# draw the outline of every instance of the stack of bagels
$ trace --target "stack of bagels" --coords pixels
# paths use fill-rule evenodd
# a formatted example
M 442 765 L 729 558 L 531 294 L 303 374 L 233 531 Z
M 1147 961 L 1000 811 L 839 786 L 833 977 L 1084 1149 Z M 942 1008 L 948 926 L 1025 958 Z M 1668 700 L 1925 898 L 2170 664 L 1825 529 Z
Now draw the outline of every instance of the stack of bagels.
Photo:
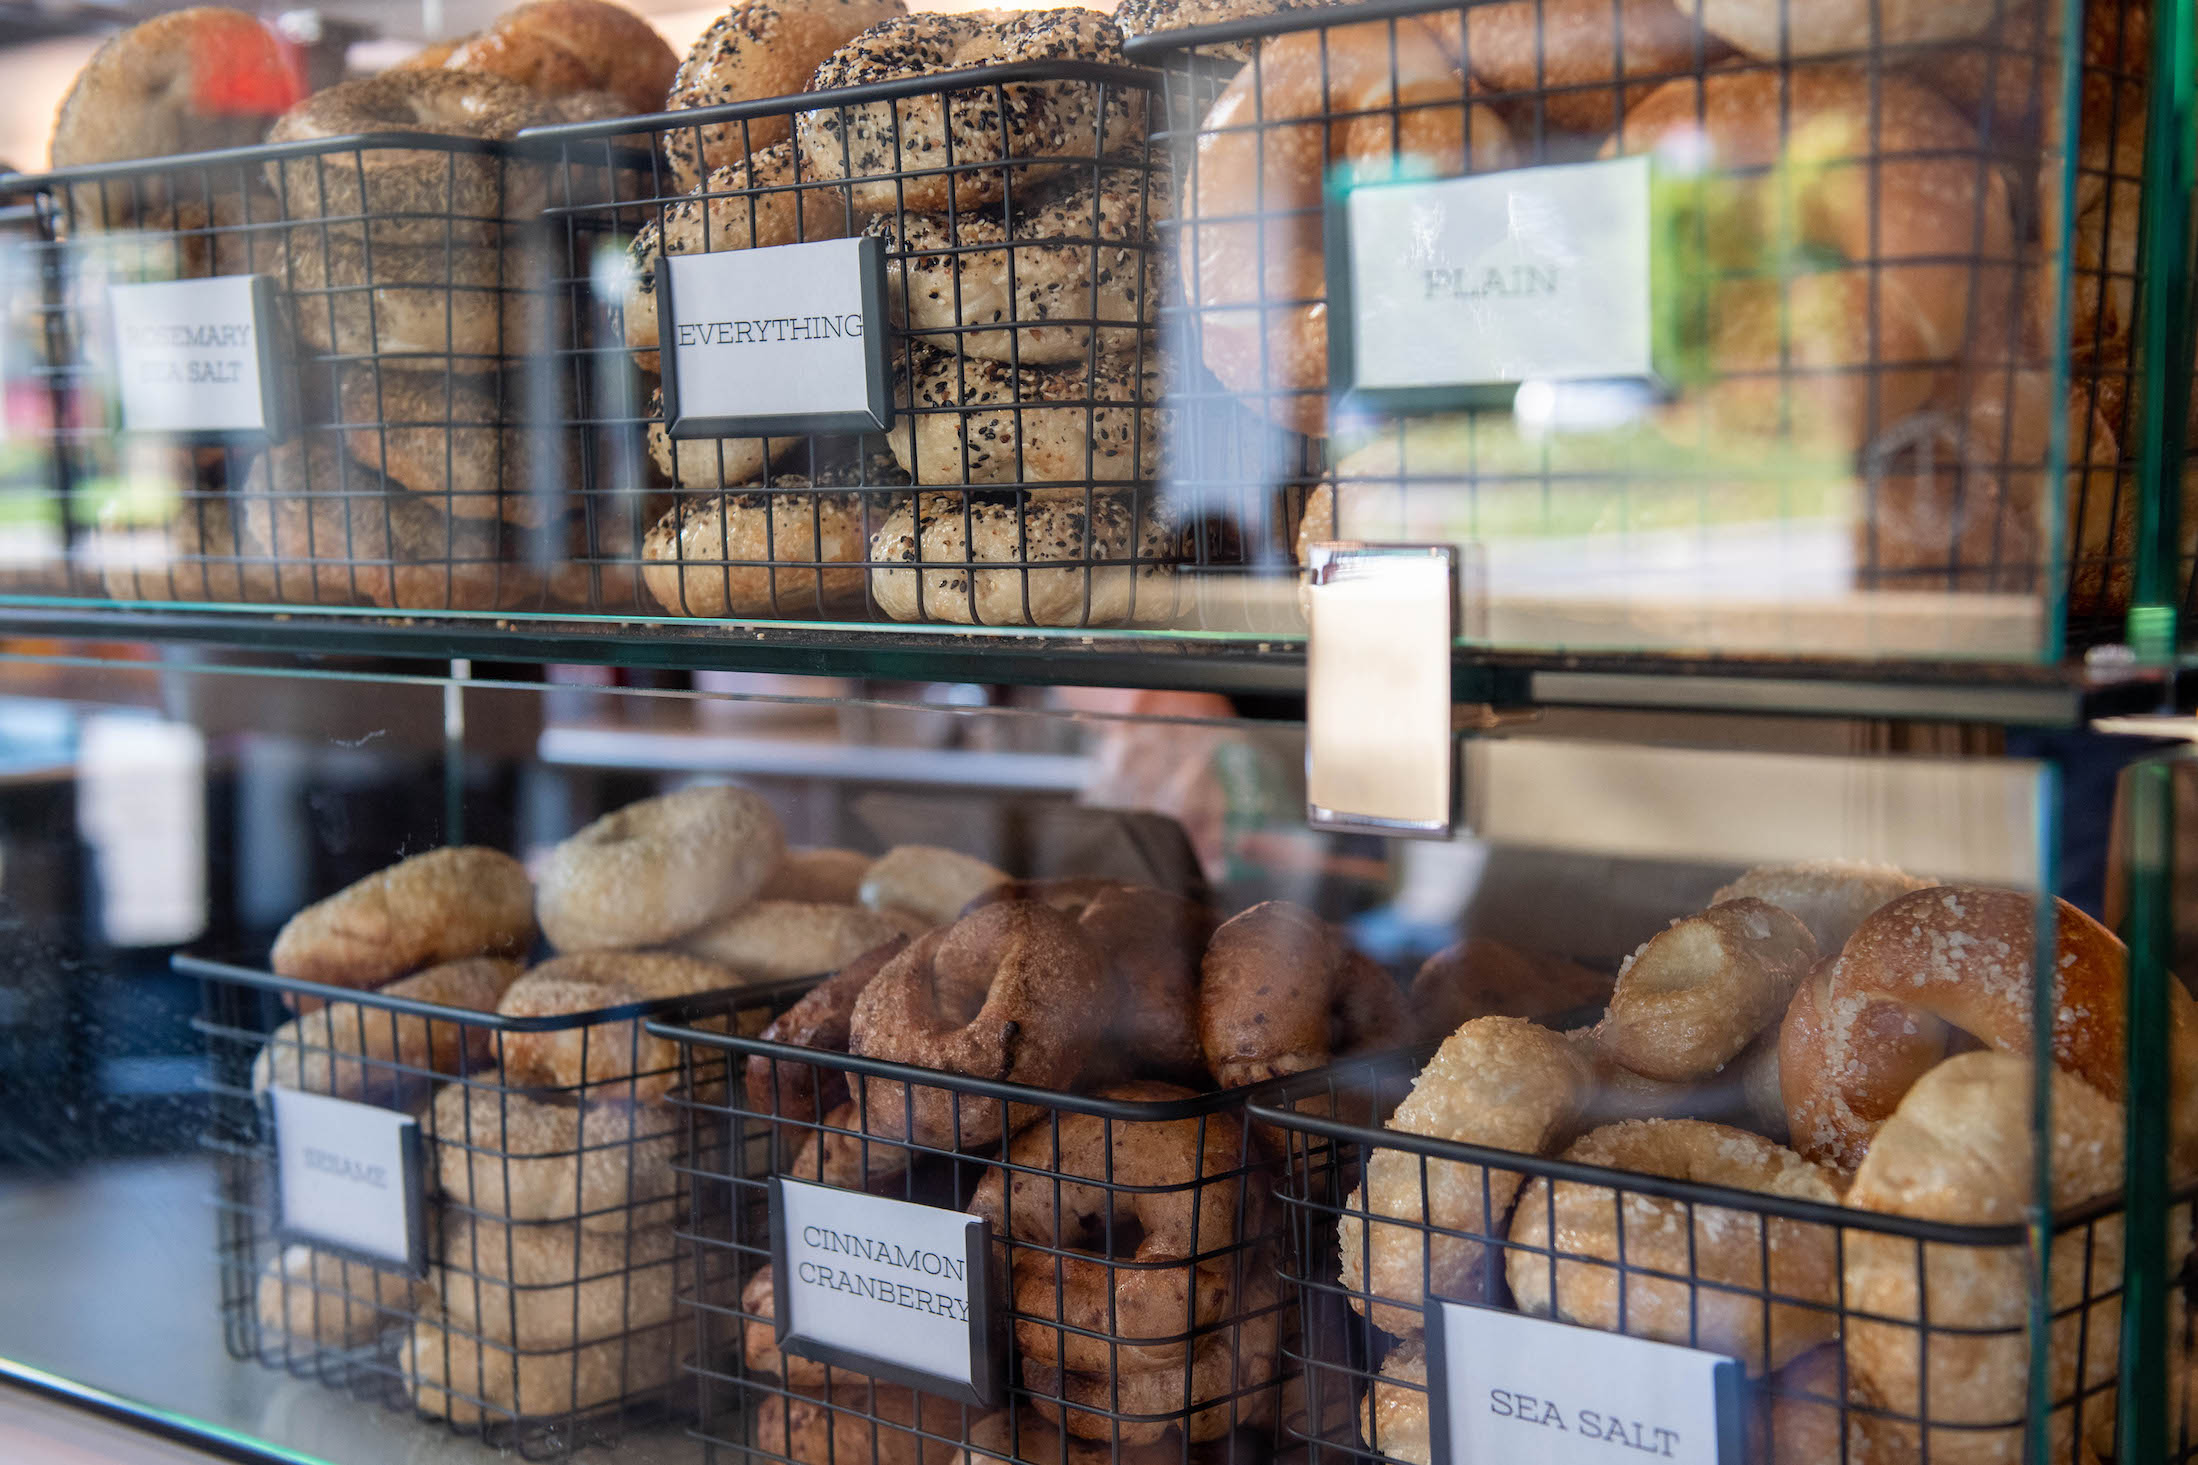
M 1753 870 L 1644 944 L 1621 968 L 1601 1020 L 1566 1033 L 1514 1016 L 1474 1016 L 1448 1035 L 1387 1124 L 1398 1131 L 1801 1201 L 1942 1223 L 2008 1226 L 2027 1220 L 2035 1193 L 2031 1043 L 2042 897 L 2007 890 L 1939 884 L 1884 867 L 1828 862 Z M 1782 1219 L 1582 1182 L 1559 1182 L 1375 1147 L 1336 1228 L 1342 1283 L 1386 1355 L 1359 1416 L 1366 1444 L 1393 1458 L 1428 1461 L 1424 1313 L 1431 1296 L 1479 1303 L 1726 1353 L 1763 1384 L 1751 1459 L 2022 1461 L 2032 1369 L 2027 1328 L 2031 1260 L 2021 1247 L 1925 1243 L 1864 1226 Z M 2122 1181 L 2123 948 L 2107 931 L 2066 903 L 2054 901 L 2051 1176 L 2057 1209 L 2116 1193 Z M 2118 1347 L 2121 1219 L 2106 1216 L 2054 1250 L 2049 1405 L 2055 1459 L 2106 1448 Z M 2198 1175 L 2198 1010 L 2178 985 L 2172 991 L 2172 1160 L 2178 1176 Z M 2176 1231 L 2174 1265 L 2189 1251 L 2187 1215 Z
M 645 582 L 665 609 L 695 615 L 842 611 L 868 592 L 891 617 L 989 624 L 1070 624 L 1157 620 L 1173 614 L 1163 525 L 1147 499 L 1114 488 L 1151 479 L 1159 453 L 1153 224 L 1168 208 L 1168 184 L 1146 159 L 1142 93 L 1088 82 L 1047 81 L 953 91 L 671 130 L 665 141 L 669 170 L 686 195 L 667 204 L 636 235 L 623 315 L 627 341 L 645 372 L 659 369 L 657 278 L 665 256 L 871 234 L 888 253 L 887 306 L 908 337 L 895 345 L 899 422 L 882 442 L 891 470 L 851 450 L 848 467 L 798 457 L 803 439 L 673 440 L 658 405 L 649 432 L 653 460 L 688 496 L 647 535 Z M 969 67 L 1049 60 L 1120 61 L 1121 35 L 1103 15 L 1076 8 L 907 15 L 899 1 L 743 0 L 696 44 L 666 103 L 671 109 L 916 78 Z M 916 495 L 849 492 L 916 484 Z M 1075 569 L 976 568 L 1074 562 Z M 920 568 L 861 570 L 865 560 Z

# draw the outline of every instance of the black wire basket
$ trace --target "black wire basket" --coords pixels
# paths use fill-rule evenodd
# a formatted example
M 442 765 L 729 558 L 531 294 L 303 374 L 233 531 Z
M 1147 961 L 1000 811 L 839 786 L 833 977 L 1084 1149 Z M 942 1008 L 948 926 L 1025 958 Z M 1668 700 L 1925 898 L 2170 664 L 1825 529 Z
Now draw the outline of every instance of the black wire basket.
M 1598 0 L 1380 1 L 1302 10 L 1140 38 L 1129 54 L 1164 73 L 1164 142 L 1182 187 L 1161 231 L 1183 279 L 1161 313 L 1172 355 L 1170 499 L 1185 513 L 1264 507 L 1244 529 L 1291 560 L 1320 540 L 1451 541 L 1468 549 L 1466 634 L 1497 644 L 2033 659 L 2119 633 L 2137 554 L 2136 398 L 2172 380 L 2131 360 L 2151 32 L 2142 3 L 2040 1 L 1926 9 L 1836 34 L 1842 7 L 1610 5 Z M 1467 382 L 1407 392 L 1381 373 L 1330 383 L 1330 335 L 1362 360 L 1370 316 L 1329 301 L 1348 265 L 1322 248 L 1343 219 L 1339 190 L 1653 157 L 1645 209 L 1657 367 L 1636 377 L 1576 381 L 1511 374 L 1520 348 L 1493 337 Z M 1532 213 L 1538 192 L 1510 216 L 1505 272 L 1476 296 L 1563 298 Z M 1604 323 L 1524 302 L 1556 333 Z M 2063 93 L 2064 28 L 2081 76 Z M 1611 262 L 1567 256 L 1565 268 L 1590 273 Z
M 714 1224 L 687 1178 L 723 1145 L 709 1107 L 667 1103 L 666 1093 L 709 1096 L 721 1092 L 727 1065 L 704 1052 L 692 1070 L 642 1023 L 676 1012 L 692 1023 L 737 1025 L 764 1001 L 749 990 L 676 998 L 564 1016 L 517 1017 L 317 984 L 191 956 L 175 957 L 177 971 L 200 978 L 212 1084 L 204 1145 L 213 1155 L 224 1342 L 230 1354 L 479 1436 L 531 1459 L 555 1459 L 617 1439 L 634 1416 L 660 1415 L 681 1392 L 699 1237 Z M 420 1123 L 421 1271 L 286 1237 L 281 1225 L 270 1089 L 296 1089 L 414 1114 Z M 583 1083 L 549 1089 L 506 1081 L 503 1062 L 528 1045 L 561 1045 Z
M 1280 1345 L 1294 1318 L 1276 1282 L 1281 1220 L 1269 1197 L 1272 1164 L 1244 1113 L 1249 1091 L 1106 1090 L 1113 1098 L 1001 1083 L 755 1038 L 652 1023 L 697 1059 L 735 1065 L 722 1099 L 690 1101 L 727 1140 L 716 1165 L 688 1175 L 696 1194 L 731 1216 L 730 1232 L 697 1259 L 707 1296 L 696 1310 L 700 1437 L 724 1457 L 825 1465 L 854 1451 L 898 1459 L 941 1448 L 1038 1465 L 1084 1456 L 1146 1461 L 1271 1458 L 1281 1416 L 1293 1403 Z M 772 1191 L 780 1177 L 986 1217 L 1001 1385 L 996 1406 L 903 1387 L 905 1380 L 781 1351 L 776 1333 Z M 1172 1159 L 1129 1172 L 1116 1155 L 1161 1146 Z
M 837 621 L 923 621 L 992 626 L 1153 624 L 1174 620 L 1185 597 L 1176 572 L 1198 558 L 1152 488 L 1163 446 L 1162 361 L 1152 329 L 1167 281 L 1155 234 L 1173 187 L 1145 137 L 1155 77 L 1100 62 L 1049 61 L 979 68 L 617 122 L 532 129 L 521 140 L 553 164 L 551 207 L 574 335 L 547 364 L 576 399 L 578 420 L 611 436 L 614 450 L 582 459 L 573 482 L 589 523 L 581 561 L 622 572 L 600 589 L 591 608 L 629 614 Z M 893 419 L 888 431 L 739 437 L 687 435 L 668 410 L 658 323 L 667 258 L 844 238 L 876 241 L 883 262 L 881 319 Z
M 1426 1060 L 1425 1052 L 1343 1065 L 1264 1089 L 1248 1112 L 1279 1135 L 1286 1155 L 1276 1193 L 1288 1220 L 1283 1277 L 1299 1303 L 1305 1405 L 1292 1422 L 1311 1462 L 1431 1462 L 1429 1317 L 1434 1299 L 1528 1314 L 1720 1353 L 1738 1361 L 1740 1458 L 1761 1462 L 2092 1461 L 2114 1459 L 2124 1240 L 2119 1195 L 2064 1210 L 2044 1226 L 1955 1224 L 1467 1144 L 1384 1127 Z M 2193 1457 L 2181 1384 L 2165 1402 L 2172 1461 Z M 2049 1232 L 2052 1282 L 2041 1300 L 2034 1243 Z M 2171 1313 L 2179 1359 L 2188 1329 L 2180 1304 Z M 1964 1290 L 1969 1276 L 1993 1278 L 1990 1290 Z

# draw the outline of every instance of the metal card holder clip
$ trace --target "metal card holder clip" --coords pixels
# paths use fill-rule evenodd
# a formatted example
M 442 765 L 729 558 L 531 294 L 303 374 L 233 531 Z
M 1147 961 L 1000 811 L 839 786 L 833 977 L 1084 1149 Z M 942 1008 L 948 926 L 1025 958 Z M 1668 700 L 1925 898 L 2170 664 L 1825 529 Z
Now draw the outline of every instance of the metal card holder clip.
M 1307 683 L 1307 819 L 1314 829 L 1447 840 L 1458 825 L 1459 780 L 1452 724 L 1450 655 L 1459 631 L 1460 557 L 1455 545 L 1338 542 L 1313 545 L 1309 551 Z

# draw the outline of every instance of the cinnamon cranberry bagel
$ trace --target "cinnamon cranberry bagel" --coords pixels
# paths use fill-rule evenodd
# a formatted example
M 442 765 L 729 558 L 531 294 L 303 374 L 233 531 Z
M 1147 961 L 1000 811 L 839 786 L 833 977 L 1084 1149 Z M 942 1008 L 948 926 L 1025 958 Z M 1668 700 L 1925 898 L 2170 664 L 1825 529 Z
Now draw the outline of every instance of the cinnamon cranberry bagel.
M 1218 928 L 1203 957 L 1199 1003 L 1199 1033 L 1209 1072 L 1223 1088 L 1264 1082 L 1320 1066 L 1338 1055 L 1405 1045 L 1413 1032 L 1400 988 L 1387 972 L 1350 946 L 1341 933 L 1306 908 L 1271 900 L 1239 914 Z
M 819 65 L 868 28 L 907 14 L 902 0 L 740 0 L 706 29 L 677 69 L 662 109 L 676 111 L 797 94 L 810 88 Z M 675 186 L 684 192 L 721 167 L 740 165 L 748 151 L 766 148 L 790 136 L 787 118 L 778 115 L 674 129 L 664 136 L 664 149 Z
M 626 9 L 598 0 L 527 0 L 497 17 L 486 29 L 458 43 L 443 60 L 444 69 L 494 74 L 552 97 L 591 92 L 611 94 L 630 115 L 661 110 L 679 62 L 661 36 L 645 21 Z

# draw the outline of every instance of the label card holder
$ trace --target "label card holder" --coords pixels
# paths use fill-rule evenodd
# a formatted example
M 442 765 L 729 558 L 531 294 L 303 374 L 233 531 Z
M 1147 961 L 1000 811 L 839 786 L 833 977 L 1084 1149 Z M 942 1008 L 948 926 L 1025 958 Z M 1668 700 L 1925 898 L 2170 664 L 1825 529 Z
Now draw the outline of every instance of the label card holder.
M 276 348 L 276 282 L 266 275 L 237 275 L 188 280 L 115 283 L 107 287 L 115 383 L 123 431 L 185 436 L 284 436 L 288 429 L 284 372 Z
M 667 433 L 674 439 L 777 436 L 883 431 L 893 418 L 885 313 L 885 265 L 882 241 L 868 237 L 664 257 L 657 273 L 663 401 Z
M 420 1278 L 427 1273 L 421 1134 L 413 1115 L 358 1102 L 277 1087 L 270 1089 L 276 1163 L 276 1233 L 286 1242 L 304 1242 L 358 1257 Z
M 1743 1465 L 1743 1372 L 1740 1363 L 1724 1355 L 1500 1310 L 1433 1299 L 1426 1336 L 1431 1465 L 1500 1460 L 1510 1465 L 1605 1465 L 1614 1459 L 1668 1461 L 1678 1465 Z
M 1656 302 L 1659 289 L 1652 159 L 1647 156 L 1509 170 L 1447 179 L 1373 182 L 1331 191 L 1325 213 L 1330 383 L 1338 411 L 1403 413 L 1506 406 L 1524 382 L 1659 382 L 1661 358 Z
M 1316 829 L 1447 839 L 1456 827 L 1459 784 L 1451 707 L 1451 659 L 1458 626 L 1459 550 L 1453 545 L 1385 545 L 1339 542 L 1312 545 L 1308 552 L 1307 731 L 1307 818 Z
M 987 1223 L 964 1213 L 780 1177 L 771 1181 L 770 1215 L 777 1342 L 785 1353 L 853 1370 L 987 1409 L 1003 1402 L 1004 1338 L 994 1309 Z

